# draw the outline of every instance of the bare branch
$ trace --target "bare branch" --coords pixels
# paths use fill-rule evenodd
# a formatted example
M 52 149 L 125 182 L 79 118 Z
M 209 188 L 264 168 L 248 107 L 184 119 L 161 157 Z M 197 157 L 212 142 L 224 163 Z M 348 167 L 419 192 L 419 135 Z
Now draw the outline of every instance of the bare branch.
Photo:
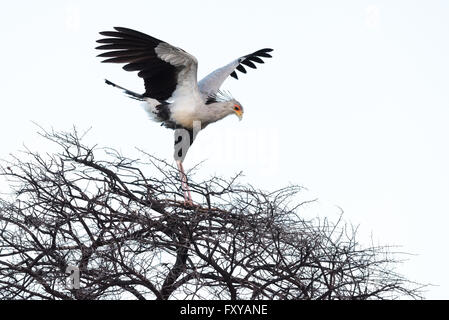
M 176 168 L 168 163 L 142 151 L 142 160 L 129 159 L 112 149 L 85 146 L 75 129 L 71 133 L 41 131 L 42 137 L 58 145 L 61 153 L 46 156 L 27 150 L 2 164 L 0 174 L 8 179 L 13 192 L 0 201 L 0 299 L 119 299 L 123 298 L 146 299 L 387 299 L 403 297 L 420 298 L 421 287 L 393 271 L 399 256 L 386 247 L 361 247 L 356 241 L 356 229 L 344 224 L 341 218 L 333 224 L 326 219 L 307 221 L 300 214 L 315 201 L 301 198 L 302 187 L 292 186 L 268 193 L 239 183 L 239 175 L 226 179 L 216 177 L 196 183 L 192 171 L 189 182 L 196 205 L 185 205 Z M 80 270 L 79 288 L 67 286 L 69 265 Z

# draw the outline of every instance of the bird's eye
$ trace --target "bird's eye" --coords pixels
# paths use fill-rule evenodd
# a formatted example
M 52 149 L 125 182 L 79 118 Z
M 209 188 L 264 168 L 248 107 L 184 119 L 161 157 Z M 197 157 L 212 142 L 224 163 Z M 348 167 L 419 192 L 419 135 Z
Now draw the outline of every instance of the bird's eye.
M 236 106 L 235 105 L 234 110 L 239 111 L 240 110 L 238 106 Z

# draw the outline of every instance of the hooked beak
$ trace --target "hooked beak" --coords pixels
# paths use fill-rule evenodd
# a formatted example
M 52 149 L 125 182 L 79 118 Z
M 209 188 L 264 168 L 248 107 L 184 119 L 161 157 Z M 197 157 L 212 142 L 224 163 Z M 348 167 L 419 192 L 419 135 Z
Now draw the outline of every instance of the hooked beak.
M 243 117 L 243 112 L 239 110 L 237 111 L 235 111 L 235 113 L 239 119 L 239 121 L 241 121 Z

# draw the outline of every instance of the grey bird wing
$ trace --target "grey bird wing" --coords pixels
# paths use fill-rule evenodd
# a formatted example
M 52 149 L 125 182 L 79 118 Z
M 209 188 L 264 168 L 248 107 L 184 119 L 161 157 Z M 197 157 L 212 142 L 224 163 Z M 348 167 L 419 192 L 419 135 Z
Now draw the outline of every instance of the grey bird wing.
M 101 62 L 118 63 L 125 63 L 123 69 L 127 71 L 138 71 L 138 76 L 144 79 L 145 91 L 142 97 L 147 97 L 161 101 L 166 101 L 178 94 L 199 94 L 197 82 L 197 69 L 198 63 L 195 57 L 181 49 L 148 35 L 131 29 L 120 27 L 114 27 L 115 31 L 105 31 L 100 33 L 104 38 L 96 41 L 101 44 L 96 49 L 107 51 L 97 56 L 107 59 Z
M 237 72 L 235 71 L 239 71 L 243 73 L 247 72 L 244 66 L 256 69 L 256 63 L 264 63 L 263 58 L 269 58 L 273 57 L 268 53 L 274 50 L 273 49 L 265 48 L 245 56 L 243 56 L 220 68 L 214 71 L 202 79 L 198 84 L 199 89 L 202 96 L 205 101 L 209 96 L 214 96 L 219 90 L 221 86 L 228 76 L 238 79 Z

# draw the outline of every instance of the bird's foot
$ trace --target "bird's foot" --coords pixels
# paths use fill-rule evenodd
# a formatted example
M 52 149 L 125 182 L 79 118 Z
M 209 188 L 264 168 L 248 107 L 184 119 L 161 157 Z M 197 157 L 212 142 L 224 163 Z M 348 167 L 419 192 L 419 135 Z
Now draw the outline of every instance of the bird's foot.
M 187 206 L 193 207 L 194 205 L 193 201 L 190 199 L 191 200 L 187 199 L 184 201 L 184 205 Z

